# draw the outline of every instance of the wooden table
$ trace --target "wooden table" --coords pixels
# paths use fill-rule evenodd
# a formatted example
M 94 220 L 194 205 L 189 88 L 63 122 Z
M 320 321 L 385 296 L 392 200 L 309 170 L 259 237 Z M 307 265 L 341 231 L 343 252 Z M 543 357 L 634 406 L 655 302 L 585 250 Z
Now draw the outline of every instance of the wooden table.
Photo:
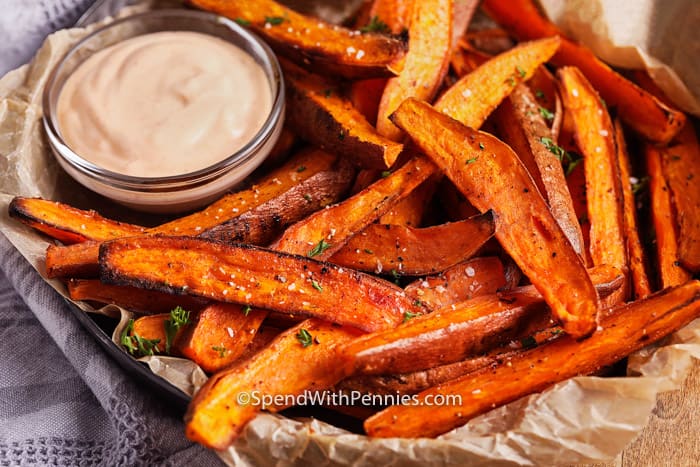
M 700 466 L 700 364 L 696 361 L 693 368 L 681 389 L 660 395 L 656 407 L 653 411 L 645 428 L 640 434 L 613 462 L 593 465 L 597 467 L 642 466 Z

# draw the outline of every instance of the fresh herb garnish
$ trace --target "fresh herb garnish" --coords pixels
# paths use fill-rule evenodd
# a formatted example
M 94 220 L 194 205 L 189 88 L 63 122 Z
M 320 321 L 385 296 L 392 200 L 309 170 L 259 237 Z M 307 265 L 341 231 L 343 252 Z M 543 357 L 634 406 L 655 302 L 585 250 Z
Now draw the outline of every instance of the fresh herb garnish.
M 302 165 L 301 164 L 298 168 L 297 166 L 296 172 L 299 173 L 300 173 L 306 170 L 306 166 Z
M 240 25 L 243 26 L 248 26 L 252 23 L 250 21 L 239 17 L 240 18 L 235 18 L 234 21 L 235 22 Z
M 547 137 L 541 137 L 540 142 L 552 153 L 561 161 L 564 161 L 565 150 L 559 146 L 555 143 L 554 143 L 552 139 Z
M 219 358 L 223 358 L 226 354 L 227 350 L 225 346 L 222 344 L 219 345 L 210 347 L 215 351 L 219 353 L 218 354 Z
M 518 66 L 516 66 L 516 70 L 518 73 L 520 77 L 520 78 L 524 78 L 526 76 L 526 72 L 522 67 Z
M 535 92 L 535 96 L 539 99 L 541 99 L 545 98 L 545 94 L 544 93 L 541 89 L 537 89 Z
M 373 254 L 373 251 L 370 249 L 364 249 L 364 252 L 367 254 Z
M 275 16 L 271 17 L 266 15 L 265 19 L 265 23 L 272 25 L 278 25 L 283 23 L 286 19 L 285 17 L 279 16 Z
M 189 323 L 190 312 L 177 305 L 175 309 L 171 310 L 169 318 L 164 321 L 165 335 L 166 335 L 165 352 L 169 355 L 171 346 L 179 329 Z
M 311 334 L 305 329 L 300 329 L 296 335 L 296 337 L 304 348 L 305 348 L 313 344 L 313 338 Z
M 401 274 L 395 269 L 391 269 L 390 272 L 393 278 L 395 283 L 398 285 L 401 277 Z
M 386 170 L 381 172 L 381 177 L 384 178 L 385 178 L 391 175 L 392 172 L 390 170 Z
M 120 335 L 120 344 L 125 347 L 130 354 L 138 357 L 141 356 L 150 356 L 159 351 L 158 344 L 161 339 L 146 339 L 136 334 L 129 335 L 133 330 L 134 320 L 130 319 L 127 325 Z
M 329 248 L 330 248 L 331 244 L 325 241 L 325 239 L 321 239 L 317 245 L 307 253 L 307 257 L 312 257 L 317 256 L 321 254 Z
M 387 33 L 391 32 L 388 25 L 384 22 L 376 15 L 371 18 L 369 23 L 365 26 L 360 29 L 361 32 L 366 33 L 372 32 Z
M 320 292 L 324 291 L 323 290 L 322 286 L 315 280 L 313 279 L 311 280 L 312 286 L 313 288 Z
M 420 313 L 414 313 L 409 311 L 405 311 L 403 315 L 403 321 L 404 323 L 411 319 L 420 315 Z
M 579 156 L 577 159 L 571 160 L 568 164 L 565 172 L 565 176 L 569 176 L 578 165 L 583 162 L 583 158 L 579 155 L 576 153 L 572 153 L 568 152 L 567 154 L 575 154 Z
M 523 349 L 525 349 L 525 350 L 534 348 L 538 345 L 536 340 L 533 336 L 529 336 L 522 339 L 521 340 L 521 344 Z
M 304 194 L 303 196 L 305 200 L 310 202 L 312 199 L 311 195 L 307 193 L 308 194 Z
M 467 164 L 471 164 L 477 161 L 478 159 L 478 157 L 472 157 L 474 158 L 467 159 L 465 163 Z
M 242 314 L 243 312 L 244 316 L 248 316 L 252 309 L 250 305 L 245 305 L 242 309 Z
M 549 110 L 545 108 L 540 106 L 539 108 L 539 112 L 542 117 L 546 120 L 551 122 L 554 118 L 554 113 L 550 112 Z

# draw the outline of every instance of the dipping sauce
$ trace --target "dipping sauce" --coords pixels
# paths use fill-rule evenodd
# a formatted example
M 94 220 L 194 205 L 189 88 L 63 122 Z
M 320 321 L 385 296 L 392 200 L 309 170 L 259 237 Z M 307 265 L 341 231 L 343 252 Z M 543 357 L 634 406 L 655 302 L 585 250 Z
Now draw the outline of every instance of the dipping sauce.
M 140 177 L 159 177 L 185 174 L 208 167 L 232 155 L 253 139 L 269 116 L 273 99 L 269 81 L 262 67 L 247 53 L 231 43 L 210 35 L 187 31 L 170 31 L 147 34 L 128 39 L 98 52 L 82 63 L 66 81 L 58 97 L 57 116 L 59 130 L 66 144 L 84 159 L 102 168 L 122 174 Z

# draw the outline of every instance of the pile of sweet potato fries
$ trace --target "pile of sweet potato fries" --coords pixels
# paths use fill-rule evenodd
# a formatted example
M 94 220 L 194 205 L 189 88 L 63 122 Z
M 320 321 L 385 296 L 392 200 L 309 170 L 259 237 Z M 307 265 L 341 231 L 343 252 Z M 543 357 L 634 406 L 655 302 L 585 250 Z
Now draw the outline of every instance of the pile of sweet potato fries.
M 481 7 L 501 28 L 465 32 L 478 2 L 445 0 L 377 0 L 365 2 L 351 30 L 296 13 L 270 0 L 190 0 L 191 5 L 226 16 L 261 35 L 279 54 L 288 91 L 287 127 L 267 170 L 247 189 L 228 194 L 203 210 L 152 228 L 126 224 L 53 201 L 16 197 L 10 207 L 10 215 L 60 242 L 47 248 L 46 276 L 66 280 L 71 299 L 116 304 L 140 314 L 121 336 L 122 345 L 136 356 L 157 353 L 190 358 L 212 376 L 191 402 L 185 419 L 188 437 L 218 450 L 230 444 L 262 407 L 236 404 L 235 395 L 244 391 L 271 395 L 323 390 L 416 394 L 420 401 L 437 394 L 461 394 L 461 405 L 433 407 L 422 405 L 373 407 L 363 424 L 368 435 L 382 437 L 419 437 L 440 435 L 482 413 L 576 375 L 592 374 L 700 317 L 700 282 L 691 279 L 700 269 L 700 154 L 693 123 L 671 105 L 642 72 L 627 79 L 565 36 L 527 0 L 484 0 Z M 639 196 L 649 196 L 649 222 L 638 222 Z

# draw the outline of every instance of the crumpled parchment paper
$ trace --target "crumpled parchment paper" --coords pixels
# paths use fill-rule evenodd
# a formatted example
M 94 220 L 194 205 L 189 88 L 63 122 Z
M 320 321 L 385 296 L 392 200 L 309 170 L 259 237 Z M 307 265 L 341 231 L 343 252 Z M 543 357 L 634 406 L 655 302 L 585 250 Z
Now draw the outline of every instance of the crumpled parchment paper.
M 539 0 L 551 19 L 559 25 L 566 34 L 591 48 L 596 55 L 614 66 L 630 69 L 646 68 L 652 78 L 675 105 L 687 112 L 700 116 L 700 3 L 696 0 L 638 0 L 634 1 L 608 0 Z
M 435 439 L 374 439 L 354 434 L 317 420 L 295 420 L 264 412 L 248 425 L 243 435 L 220 456 L 230 465 L 426 465 L 430 464 L 487 465 L 582 463 L 613 459 L 644 427 L 659 392 L 679 389 L 692 363 L 692 357 L 700 358 L 700 319 L 664 341 L 661 347 L 642 350 L 629 359 L 629 378 L 578 377 L 556 385 L 542 393 L 527 397 L 478 417 L 463 426 Z M 69 178 L 59 167 L 48 150 L 41 125 L 41 93 L 50 69 L 69 47 L 93 28 L 58 31 L 50 36 L 31 63 L 11 72 L 0 80 L 0 229 L 40 273 L 44 274 L 44 254 L 48 243 L 46 239 L 8 217 L 7 207 L 13 195 L 38 196 L 98 210 L 109 217 L 136 222 L 144 219 L 86 190 Z M 190 395 L 206 380 L 204 374 L 191 362 L 169 357 L 152 357 L 144 359 L 152 370 Z M 65 297 L 65 287 L 58 281 L 46 280 Z M 122 310 L 115 337 L 130 315 Z M 109 306 L 97 312 L 114 313 L 115 307 Z M 77 303 L 83 310 L 92 311 L 88 305 Z

